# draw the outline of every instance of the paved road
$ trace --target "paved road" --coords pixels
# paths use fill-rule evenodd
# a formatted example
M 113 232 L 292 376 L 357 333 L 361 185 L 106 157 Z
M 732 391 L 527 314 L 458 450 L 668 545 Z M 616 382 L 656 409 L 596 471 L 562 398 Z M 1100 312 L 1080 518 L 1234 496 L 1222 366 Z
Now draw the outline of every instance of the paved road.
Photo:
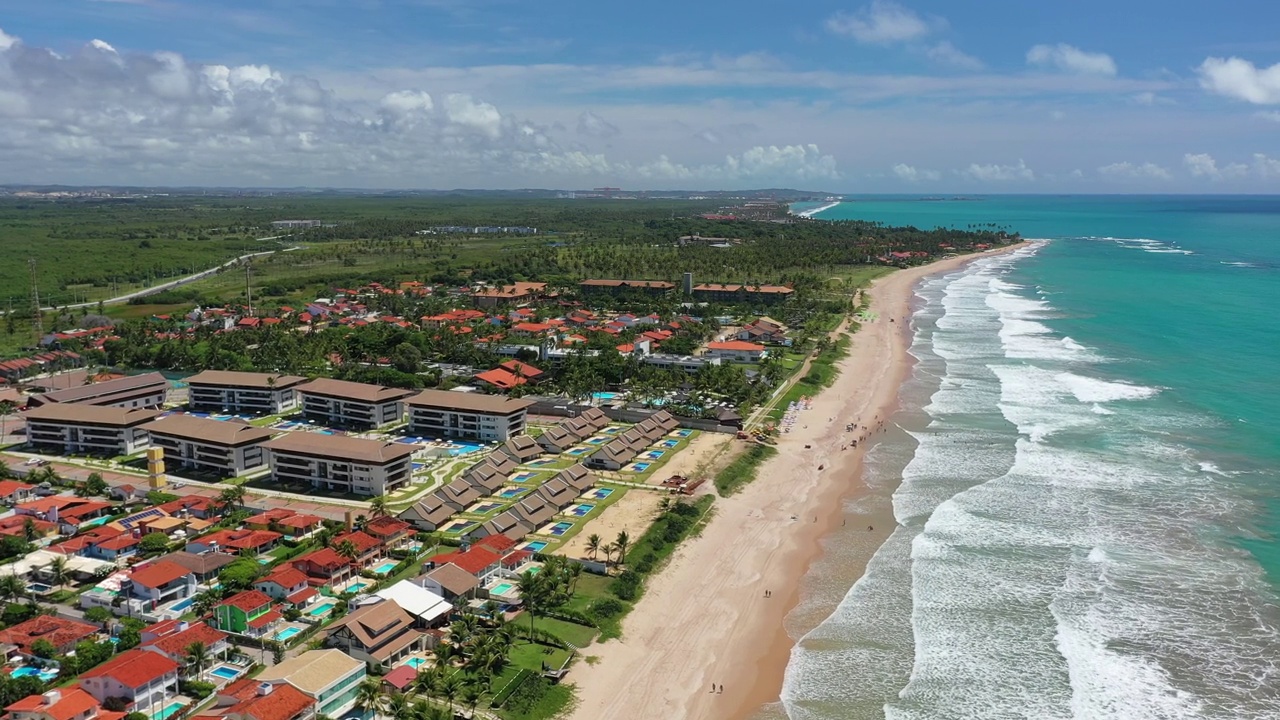
M 144 297 L 188 284 L 209 277 L 246 260 L 255 257 L 271 255 L 277 252 L 287 252 L 300 249 L 295 246 L 278 250 L 263 251 L 245 254 L 214 267 L 180 278 L 104 300 L 71 304 L 64 306 L 47 306 L 41 309 L 48 311 L 53 311 L 63 307 L 70 309 L 86 307 L 96 307 L 100 302 L 105 305 L 124 303 L 136 298 Z M 282 235 L 260 238 L 256 239 L 260 241 L 274 240 L 290 236 Z M 0 315 L 4 315 L 8 311 L 0 310 Z

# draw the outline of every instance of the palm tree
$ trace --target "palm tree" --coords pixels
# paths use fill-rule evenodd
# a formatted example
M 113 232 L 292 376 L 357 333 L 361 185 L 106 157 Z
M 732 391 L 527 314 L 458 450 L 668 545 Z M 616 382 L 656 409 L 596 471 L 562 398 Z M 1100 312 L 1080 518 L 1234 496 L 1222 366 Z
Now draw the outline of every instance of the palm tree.
M 375 677 L 369 677 L 360 683 L 357 691 L 356 706 L 365 712 L 375 714 L 383 709 L 384 699 L 381 690 L 381 680 Z
M 186 667 L 190 673 L 191 677 L 199 678 L 204 669 L 212 663 L 213 659 L 211 654 L 208 648 L 204 642 L 196 641 L 190 644 L 184 649 Z
M 621 566 L 625 560 L 626 551 L 630 542 L 629 534 L 624 530 L 620 532 L 614 542 L 615 549 L 618 557 L 616 563 Z
M 241 486 L 236 485 L 232 485 L 223 489 L 219 497 L 219 501 L 222 506 L 223 515 L 228 514 L 239 507 L 243 508 L 244 499 L 246 495 L 245 489 Z
M 613 544 L 608 544 L 601 549 L 606 557 L 606 571 L 611 563 L 612 557 L 617 550 L 617 547 Z
M 488 678 L 489 687 L 492 691 L 493 680 L 497 678 L 507 666 L 509 661 L 506 651 L 510 644 L 494 642 L 494 647 L 477 661 L 477 669 L 485 674 Z
M 543 607 L 543 603 L 547 593 L 546 582 L 543 575 L 525 571 L 518 579 L 518 586 L 523 605 L 530 618 L 530 632 L 531 638 L 534 630 L 534 621 L 537 614 Z
M 468 707 L 469 713 L 469 717 L 474 718 L 476 706 L 478 705 L 483 693 L 482 687 L 475 683 L 468 683 L 463 689 L 461 695 L 462 702 Z
M 7 574 L 0 577 L 0 597 L 4 597 L 7 602 L 12 602 L 15 598 L 19 598 L 25 595 L 26 591 L 26 585 L 22 579 L 15 575 Z
M 598 552 L 601 548 L 602 542 L 602 538 L 597 534 L 592 534 L 587 537 L 586 550 L 590 552 L 593 560 L 595 560 Z
M 430 695 L 440 683 L 442 669 L 437 665 L 427 670 L 418 672 L 413 685 L 415 692 L 422 695 Z
M 576 592 L 576 585 L 584 569 L 583 565 L 575 562 L 569 566 L 568 572 L 570 578 L 569 593 L 571 595 Z
M 45 567 L 45 572 L 50 578 L 51 582 L 61 590 L 69 579 L 71 574 L 69 566 L 69 559 L 64 556 L 60 556 L 53 559 L 49 565 Z
M 462 688 L 463 682 L 462 676 L 459 673 L 455 672 L 443 679 L 439 690 L 440 694 L 447 700 L 451 717 L 453 716 L 454 700 L 459 694 Z
M 370 518 L 377 518 L 388 514 L 387 504 L 388 502 L 386 496 L 376 496 L 370 500 L 369 504 L 370 514 Z
M 349 538 L 341 541 L 334 547 L 334 551 L 339 555 L 349 560 L 353 561 L 358 557 L 359 552 L 354 543 Z
M 393 693 L 386 699 L 386 709 L 388 714 L 394 718 L 405 718 L 410 708 L 410 703 L 406 695 L 402 693 Z

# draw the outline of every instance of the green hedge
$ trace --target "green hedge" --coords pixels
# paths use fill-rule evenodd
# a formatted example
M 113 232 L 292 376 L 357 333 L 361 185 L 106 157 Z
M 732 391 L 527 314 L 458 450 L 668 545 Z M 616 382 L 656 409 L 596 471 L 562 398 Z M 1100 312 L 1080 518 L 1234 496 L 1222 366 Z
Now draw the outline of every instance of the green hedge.
M 750 448 L 718 473 L 714 480 L 715 487 L 722 496 L 731 495 L 739 491 L 755 478 L 758 468 L 764 462 L 778 454 L 776 448 L 760 444 L 752 444 Z
M 526 668 L 521 668 L 507 685 L 502 688 L 492 699 L 491 706 L 497 708 L 501 707 L 514 692 L 527 680 L 534 675 L 533 671 Z

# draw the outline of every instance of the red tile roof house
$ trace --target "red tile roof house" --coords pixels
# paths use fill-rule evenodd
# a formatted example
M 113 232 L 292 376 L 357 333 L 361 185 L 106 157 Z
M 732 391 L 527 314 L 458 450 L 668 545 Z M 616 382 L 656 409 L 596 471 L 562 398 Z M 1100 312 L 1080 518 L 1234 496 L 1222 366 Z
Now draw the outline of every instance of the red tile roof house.
M 198 553 L 209 551 L 220 551 L 248 556 L 261 554 L 274 548 L 282 537 L 281 533 L 261 530 L 222 530 L 195 539 L 188 543 L 185 549 L 189 552 Z
M 14 480 L 4 480 L 0 482 L 0 502 L 10 505 L 14 505 L 25 501 L 31 498 L 34 490 L 35 486 Z
M 492 387 L 501 390 L 509 390 L 520 385 L 525 384 L 527 380 L 499 367 L 476 374 L 474 378 L 478 383 Z
M 32 695 L 13 703 L 5 708 L 10 720 L 120 720 L 126 713 L 103 711 L 97 701 L 76 684 L 53 690 L 40 695 Z
M 365 524 L 364 532 L 378 539 L 386 550 L 398 549 L 408 544 L 413 540 L 415 532 L 412 526 L 408 523 L 389 515 L 383 515 L 370 520 Z
M 287 683 L 264 683 L 251 678 L 244 678 L 227 686 L 218 692 L 214 707 L 206 709 L 205 714 L 196 716 L 190 720 L 310 720 L 315 717 L 315 700 Z
M 131 704 L 130 710 L 150 714 L 161 711 L 177 697 L 178 664 L 162 654 L 142 649 L 133 649 L 119 655 L 80 676 L 80 686 L 100 703 L 106 702 L 108 698 L 123 698 Z
M 101 628 L 93 624 L 58 617 L 44 615 L 35 617 L 4 630 L 0 630 L 0 645 L 15 647 L 17 652 L 28 657 L 33 656 L 32 645 L 39 640 L 44 640 L 53 645 L 58 655 L 64 655 L 74 650 L 77 643 L 95 636 L 101 632 Z
M 229 649 L 228 635 L 202 622 L 191 622 L 175 619 L 170 619 L 144 628 L 141 632 L 141 641 L 139 647 L 161 654 L 180 665 L 186 665 L 187 648 L 197 642 L 202 643 L 211 656 L 219 657 Z
M 309 579 L 306 573 L 290 565 L 285 565 L 276 569 L 270 574 L 254 583 L 253 588 L 276 600 L 285 601 L 294 606 L 299 608 L 306 605 L 308 601 L 317 596 L 318 592 L 309 584 Z
M 323 518 L 317 516 L 280 508 L 276 508 L 248 518 L 245 523 L 248 528 L 259 530 L 269 530 L 281 533 L 286 537 L 298 539 L 319 531 L 323 526 Z
M 121 590 L 136 599 L 151 602 L 152 608 L 174 601 L 190 597 L 195 593 L 196 582 L 194 572 L 174 562 L 161 560 L 133 570 Z
M 156 507 L 174 517 L 180 517 L 187 515 L 202 519 L 208 519 L 218 514 L 220 510 L 220 502 L 214 498 L 194 495 L 188 495 Z
M 432 557 L 429 561 L 433 568 L 448 564 L 452 564 L 477 578 L 481 586 L 501 569 L 501 555 L 487 548 L 477 546 L 463 552 L 452 552 L 440 554 Z
M 313 586 L 338 585 L 350 578 L 353 574 L 351 562 L 338 554 L 332 547 L 318 550 L 291 561 L 292 566 L 307 575 L 309 583 Z
M 330 548 L 340 548 L 344 542 L 350 542 L 356 550 L 356 557 L 350 562 L 357 571 L 365 569 L 381 556 L 383 548 L 381 542 L 376 538 L 362 531 L 357 530 L 332 537 Z

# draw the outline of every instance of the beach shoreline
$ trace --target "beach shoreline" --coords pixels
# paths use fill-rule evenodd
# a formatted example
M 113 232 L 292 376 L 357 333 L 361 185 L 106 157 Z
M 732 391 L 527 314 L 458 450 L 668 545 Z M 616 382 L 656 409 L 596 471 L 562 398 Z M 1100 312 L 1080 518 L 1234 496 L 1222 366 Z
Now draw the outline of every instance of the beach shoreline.
M 897 406 L 899 387 L 910 369 L 908 317 L 915 286 L 924 277 L 956 270 L 975 260 L 1024 246 L 1019 244 L 987 252 L 944 259 L 931 264 L 899 271 L 876 281 L 867 293 L 875 319 L 856 332 L 835 384 L 814 397 L 811 409 L 802 411 L 791 433 L 781 436 L 777 456 L 761 467 L 757 479 L 736 495 L 716 501 L 716 515 L 699 536 L 683 544 L 663 571 L 650 580 L 645 597 L 623 623 L 623 639 L 590 647 L 586 653 L 596 659 L 575 669 L 573 681 L 578 687 L 578 702 L 570 718 L 581 720 L 608 718 L 749 718 L 778 699 L 795 637 L 788 632 L 786 617 L 801 601 L 802 578 L 823 552 L 822 540 L 845 522 L 844 505 L 867 491 L 862 474 L 862 456 L 874 441 L 878 424 L 888 418 Z M 875 547 L 887 538 L 895 522 L 889 509 L 857 516 L 857 523 L 866 522 Z M 850 434 L 845 425 L 856 420 L 859 430 Z M 723 686 L 723 692 L 710 692 L 712 686 Z

